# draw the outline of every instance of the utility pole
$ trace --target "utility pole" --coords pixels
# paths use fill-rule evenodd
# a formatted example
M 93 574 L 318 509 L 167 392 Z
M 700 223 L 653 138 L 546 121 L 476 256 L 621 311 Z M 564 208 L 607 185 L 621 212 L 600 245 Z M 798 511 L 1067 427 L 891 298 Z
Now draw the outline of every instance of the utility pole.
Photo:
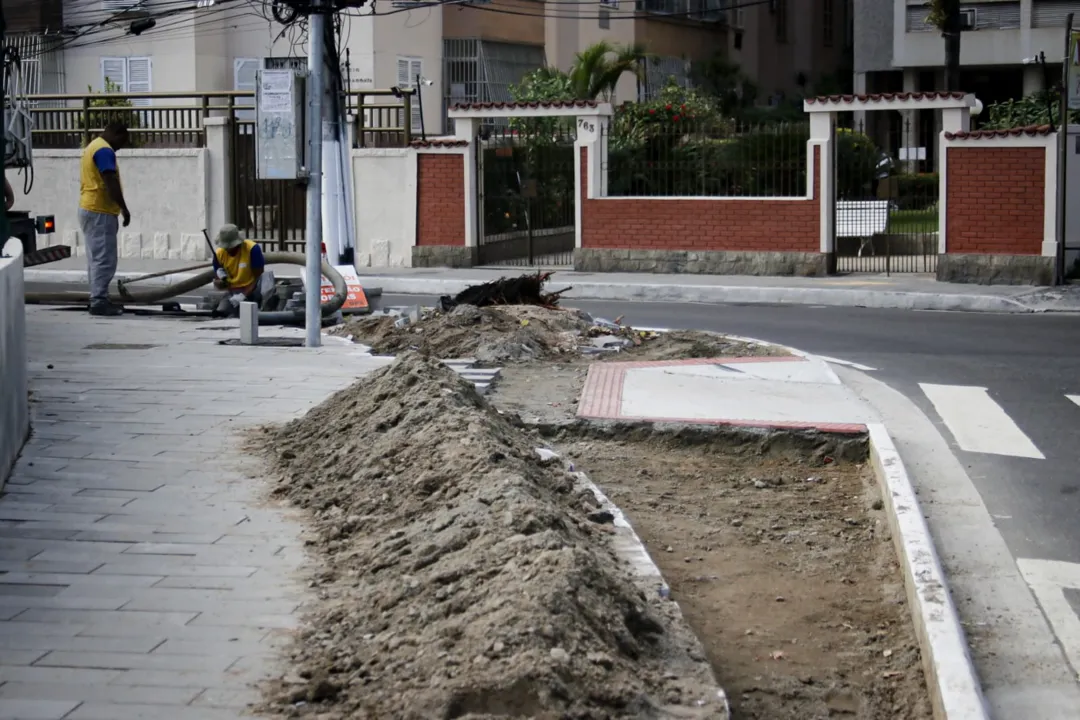
M 2 119 L 3 139 L 6 157 L 7 139 L 7 113 L 6 80 L 0 80 L 0 119 Z M 10 227 L 6 209 L 0 215 L 0 255 L 3 248 L 10 236 Z M 0 3 L 0 50 L 6 43 L 6 19 L 2 3 Z M 6 162 L 3 170 L 4 178 L 6 182 Z M 7 77 L 6 68 L 3 68 L 3 78 Z
M 309 175 L 307 191 L 306 241 L 306 297 L 305 306 L 306 346 L 318 348 L 321 344 L 321 283 L 322 207 L 323 98 L 325 87 L 324 71 L 325 59 L 326 0 L 311 0 L 312 9 L 309 20 L 308 79 L 307 87 L 308 101 L 308 113 L 306 125 L 309 140 L 308 153 L 308 167 Z

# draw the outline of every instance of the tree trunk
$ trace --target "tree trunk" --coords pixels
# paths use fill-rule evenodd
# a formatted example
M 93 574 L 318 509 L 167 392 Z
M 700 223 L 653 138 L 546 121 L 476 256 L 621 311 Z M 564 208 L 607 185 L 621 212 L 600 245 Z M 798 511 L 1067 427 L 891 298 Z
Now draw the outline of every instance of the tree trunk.
M 945 91 L 961 91 L 960 82 L 960 50 L 961 46 L 960 5 L 959 0 L 945 0 L 944 4 L 946 13 L 943 31 L 945 58 Z

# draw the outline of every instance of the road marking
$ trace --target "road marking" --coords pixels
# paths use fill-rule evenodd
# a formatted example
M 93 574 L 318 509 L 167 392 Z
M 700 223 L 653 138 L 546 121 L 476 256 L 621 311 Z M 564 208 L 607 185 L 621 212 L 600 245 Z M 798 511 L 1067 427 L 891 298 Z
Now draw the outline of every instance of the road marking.
M 818 358 L 826 362 L 839 365 L 851 367 L 857 370 L 864 371 L 873 371 L 877 370 L 876 368 L 861 364 L 849 361 L 833 358 L 833 357 L 817 355 Z
M 1064 593 L 1065 589 L 1070 588 L 1080 591 L 1080 564 L 1046 560 L 1018 559 L 1016 564 L 1035 595 L 1074 672 L 1078 674 L 1080 666 L 1080 620 Z
M 1068 395 L 1067 393 L 1066 397 L 1073 402 L 1079 406 L 1080 406 L 1080 395 Z
M 920 387 L 934 406 L 941 418 L 949 428 L 957 444 L 961 449 L 972 452 L 1039 459 L 1046 458 L 1029 438 L 988 394 L 987 388 L 974 386 L 940 385 L 920 383 Z

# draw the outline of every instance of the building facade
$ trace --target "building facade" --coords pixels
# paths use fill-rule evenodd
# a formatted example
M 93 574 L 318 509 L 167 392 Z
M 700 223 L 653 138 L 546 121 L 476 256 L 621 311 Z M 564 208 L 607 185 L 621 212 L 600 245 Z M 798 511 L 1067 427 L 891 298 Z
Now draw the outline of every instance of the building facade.
M 672 78 L 690 85 L 693 64 L 726 55 L 760 88 L 763 103 L 807 90 L 807 82 L 837 69 L 846 43 L 850 0 L 776 0 L 748 5 L 731 0 L 598 0 L 594 3 L 544 2 L 540 0 L 492 0 L 436 5 L 418 0 L 392 0 L 375 15 L 341 13 L 340 47 L 345 85 L 352 90 L 417 87 L 423 109 L 414 108 L 413 126 L 434 134 L 447 130 L 446 110 L 456 103 L 510 101 L 509 87 L 529 71 L 547 65 L 569 70 L 577 52 L 597 42 L 640 45 L 653 56 L 642 83 L 627 74 L 616 89 L 617 103 L 655 92 Z M 98 92 L 109 86 L 121 92 L 204 92 L 254 89 L 255 74 L 264 57 L 293 57 L 302 61 L 306 51 L 299 27 L 283 26 L 262 0 L 56 0 L 3 0 L 9 23 L 9 40 L 37 63 L 38 71 L 26 88 L 29 93 Z M 155 25 L 134 31 L 151 18 Z

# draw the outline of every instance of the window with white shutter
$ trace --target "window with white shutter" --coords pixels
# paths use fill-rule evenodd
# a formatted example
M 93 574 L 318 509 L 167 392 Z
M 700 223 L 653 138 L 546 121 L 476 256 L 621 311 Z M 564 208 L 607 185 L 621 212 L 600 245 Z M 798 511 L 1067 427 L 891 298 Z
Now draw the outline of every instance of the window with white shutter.
M 150 57 L 129 57 L 127 61 L 127 93 L 152 93 L 152 63 Z M 152 105 L 150 98 L 133 100 L 132 104 L 137 107 L 143 107 Z
M 254 108 L 257 79 L 257 72 L 261 65 L 261 61 L 256 58 L 236 58 L 234 62 L 234 91 L 252 93 L 252 97 L 241 97 L 236 99 L 236 106 L 241 107 L 249 107 Z M 236 120 L 246 122 L 255 122 L 255 110 L 237 110 Z
M 102 91 L 113 90 L 120 93 L 147 93 L 152 92 L 152 63 L 150 57 L 102 57 L 101 61 Z M 143 98 L 132 101 L 133 105 L 140 107 L 148 106 L 152 104 L 150 99 Z
M 416 82 L 418 77 L 423 77 L 423 66 L 422 59 L 413 57 L 397 57 L 397 64 L 398 88 L 411 90 L 417 87 Z M 421 131 L 421 120 L 420 103 L 416 93 L 411 98 L 411 117 L 412 132 L 417 133 Z
M 127 82 L 127 58 L 103 57 L 101 60 L 101 73 L 102 77 L 101 88 L 102 92 L 107 92 L 111 89 L 115 89 L 118 92 L 126 92 Z

